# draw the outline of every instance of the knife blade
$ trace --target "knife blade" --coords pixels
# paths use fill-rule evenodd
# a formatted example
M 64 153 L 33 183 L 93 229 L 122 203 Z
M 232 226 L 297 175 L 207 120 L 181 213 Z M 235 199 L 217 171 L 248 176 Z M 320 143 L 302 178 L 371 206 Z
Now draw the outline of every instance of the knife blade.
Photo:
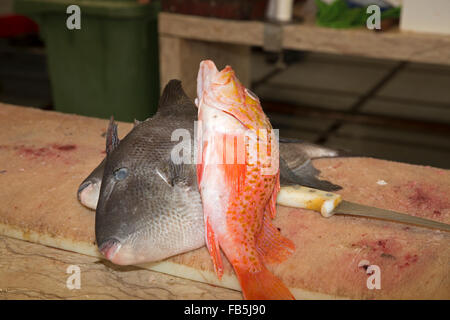
M 341 195 L 333 193 L 297 185 L 282 187 L 277 198 L 277 203 L 286 206 L 313 210 L 321 213 L 325 217 L 330 217 L 335 214 L 339 214 L 365 217 L 384 220 L 423 227 L 437 229 L 450 232 L 450 225 L 432 220 L 418 217 L 390 210 L 373 207 L 347 201 L 342 199 Z

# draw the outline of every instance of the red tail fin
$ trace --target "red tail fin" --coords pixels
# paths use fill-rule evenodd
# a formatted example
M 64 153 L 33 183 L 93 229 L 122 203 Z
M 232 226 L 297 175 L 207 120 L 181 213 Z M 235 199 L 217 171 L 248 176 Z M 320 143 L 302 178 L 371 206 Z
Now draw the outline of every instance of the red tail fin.
M 251 300 L 295 300 L 295 298 L 281 280 L 272 274 L 266 267 L 262 266 L 262 271 L 254 273 L 249 271 L 244 268 L 240 268 L 234 265 L 234 268 L 241 286 L 244 297 L 244 299 Z

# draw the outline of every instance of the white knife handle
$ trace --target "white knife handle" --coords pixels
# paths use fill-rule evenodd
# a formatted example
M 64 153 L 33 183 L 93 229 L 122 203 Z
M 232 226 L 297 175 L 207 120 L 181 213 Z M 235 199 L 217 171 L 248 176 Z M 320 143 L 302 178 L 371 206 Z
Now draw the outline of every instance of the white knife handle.
M 341 196 L 333 193 L 297 185 L 289 186 L 282 187 L 278 195 L 277 200 L 278 204 L 290 207 L 309 209 L 319 212 L 325 217 L 331 217 L 334 213 L 333 211 L 342 200 Z

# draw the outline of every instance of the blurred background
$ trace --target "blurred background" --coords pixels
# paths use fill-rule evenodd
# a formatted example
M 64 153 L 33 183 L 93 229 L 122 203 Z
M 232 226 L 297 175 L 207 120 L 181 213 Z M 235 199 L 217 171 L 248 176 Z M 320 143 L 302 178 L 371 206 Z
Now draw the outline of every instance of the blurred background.
M 240 79 L 258 95 L 274 127 L 280 129 L 281 136 L 302 139 L 368 156 L 450 169 L 450 0 L 425 1 L 419 0 L 375 1 L 314 0 L 310 1 L 228 0 L 169 0 L 165 1 L 105 0 L 0 0 L 0 106 L 4 103 L 106 118 L 112 114 L 122 121 L 142 120 L 155 113 L 160 91 L 169 79 L 179 77 L 191 98 L 195 99 L 195 79 L 199 61 L 206 58 L 215 60 L 219 68 L 229 64 L 235 69 Z M 380 29 L 370 30 L 367 26 L 367 7 L 372 4 L 379 5 L 381 17 Z M 65 11 L 70 4 L 77 4 L 81 11 L 81 29 L 67 29 L 67 20 L 73 13 Z

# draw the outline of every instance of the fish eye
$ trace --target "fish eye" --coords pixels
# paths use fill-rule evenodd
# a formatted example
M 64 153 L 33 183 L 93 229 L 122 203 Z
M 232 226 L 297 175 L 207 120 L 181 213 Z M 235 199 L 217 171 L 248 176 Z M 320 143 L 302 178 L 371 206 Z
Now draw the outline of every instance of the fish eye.
M 250 90 L 246 88 L 246 90 L 245 88 L 247 94 L 254 100 L 257 101 L 259 101 L 259 99 L 257 95 L 253 92 Z
M 128 169 L 124 167 L 125 168 L 120 168 L 115 170 L 114 172 L 114 176 L 116 180 L 120 181 L 125 179 L 128 175 Z

